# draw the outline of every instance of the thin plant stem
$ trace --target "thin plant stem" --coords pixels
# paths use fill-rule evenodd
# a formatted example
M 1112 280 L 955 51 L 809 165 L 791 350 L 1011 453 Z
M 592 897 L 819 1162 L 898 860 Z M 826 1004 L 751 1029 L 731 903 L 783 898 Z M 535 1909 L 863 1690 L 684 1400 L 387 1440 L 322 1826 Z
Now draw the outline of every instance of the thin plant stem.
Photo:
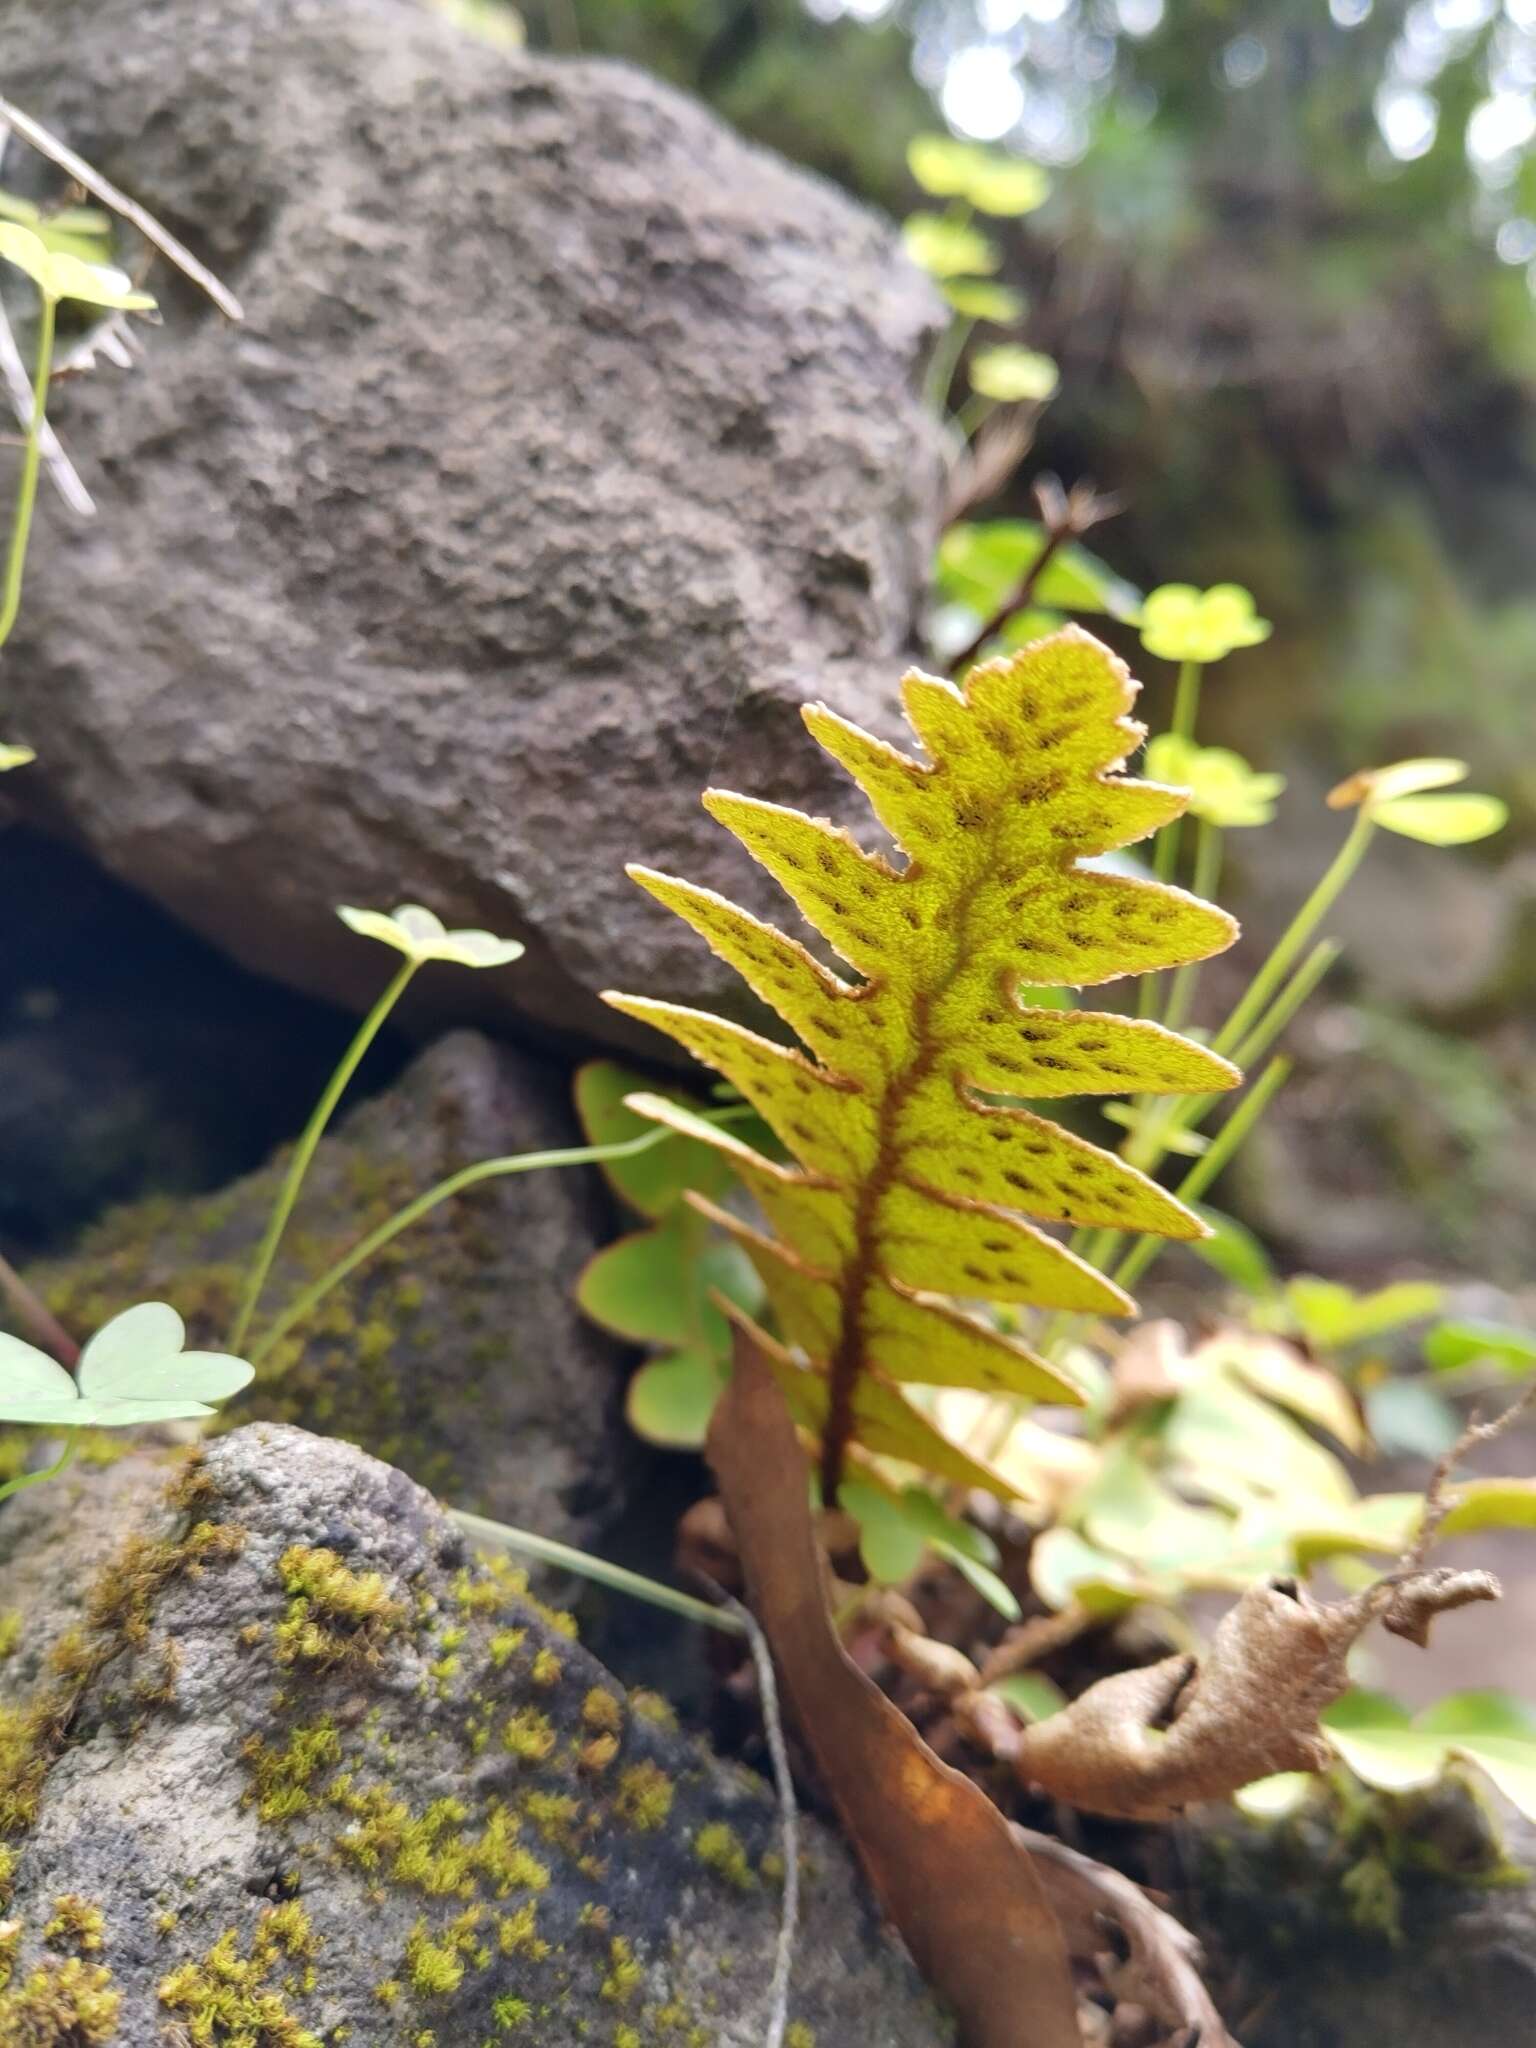
M 1201 664 L 1186 660 L 1181 664 L 1176 690 L 1170 735 L 1182 740 L 1192 740 L 1197 718 L 1203 670 Z M 1171 882 L 1177 873 L 1182 817 L 1176 817 L 1163 827 L 1155 842 L 1153 867 L 1156 879 L 1165 883 Z
M 925 393 L 931 409 L 942 415 L 953 378 L 965 346 L 977 323 L 972 319 L 956 314 L 951 319 L 945 332 L 936 344 L 925 382 Z
M 35 504 L 55 335 L 56 301 L 46 292 L 41 296 L 36 361 L 31 408 L 6 563 L 3 600 L 0 604 L 0 647 L 9 639 L 19 613 L 26 557 Z
M 741 1636 L 749 1633 L 739 1616 L 728 1608 L 711 1605 L 680 1590 L 645 1577 L 622 1566 L 545 1537 L 461 1510 L 449 1509 L 450 1518 L 471 1538 L 525 1555 L 725 1633 Z
M 1272 1003 L 1268 1011 L 1234 1050 L 1234 1063 L 1247 1070 L 1274 1044 L 1341 955 L 1343 948 L 1333 940 L 1318 942 Z M 1193 1128 L 1224 1098 L 1214 1093 L 1186 1099 L 1170 1129 Z
M 330 1078 L 298 1142 L 249 1275 L 229 1341 L 230 1350 L 240 1355 L 269 1273 L 314 1154 L 339 1101 L 361 1061 L 421 963 L 407 958 L 364 1020 Z
M 365 1237 L 300 1294 L 264 1332 L 250 1354 L 250 1363 L 258 1366 L 274 1347 L 340 1283 L 394 1238 L 440 1204 L 484 1180 L 536 1170 L 599 1163 L 635 1156 L 677 1135 L 667 1127 L 659 1126 L 633 1139 L 606 1144 L 503 1156 L 476 1162 L 455 1172 L 419 1195 Z
M 1182 1201 L 1194 1202 L 1218 1177 L 1251 1133 L 1291 1071 L 1291 1061 L 1278 1056 L 1265 1068 L 1213 1140 L 1207 1152 L 1192 1167 L 1174 1191 Z M 1115 1282 L 1128 1290 L 1136 1285 L 1167 1246 L 1164 1239 L 1146 1235 L 1132 1247 L 1113 1274 Z
M 1195 857 L 1191 887 L 1196 897 L 1214 901 L 1219 885 L 1223 858 L 1223 838 L 1220 828 L 1203 818 L 1197 821 Z M 1181 1030 L 1189 1018 L 1199 978 L 1201 962 L 1187 962 L 1174 973 L 1163 1021 L 1169 1029 Z
M 18 1320 L 27 1326 L 46 1351 L 68 1370 L 74 1371 L 80 1357 L 80 1348 L 38 1295 L 22 1278 L 5 1258 L 0 1257 L 0 1292 Z
M 0 1485 L 0 1501 L 27 1488 L 59 1476 L 70 1463 L 75 1455 L 76 1439 L 72 1432 L 66 1439 L 61 1455 L 53 1464 L 39 1471 L 20 1475 Z
M 1375 832 L 1374 822 L 1366 810 L 1362 809 L 1334 858 L 1251 983 L 1246 992 L 1212 1042 L 1214 1050 L 1227 1056 L 1247 1035 L 1285 979 L 1311 937 L 1357 869 Z

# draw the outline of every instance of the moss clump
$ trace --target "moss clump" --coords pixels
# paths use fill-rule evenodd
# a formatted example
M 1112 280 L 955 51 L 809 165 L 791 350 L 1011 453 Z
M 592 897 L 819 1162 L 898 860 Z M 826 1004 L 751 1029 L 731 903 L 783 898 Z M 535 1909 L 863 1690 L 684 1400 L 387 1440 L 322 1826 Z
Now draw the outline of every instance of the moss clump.
M 59 1948 L 72 1948 L 82 1954 L 98 1953 L 104 1945 L 104 1916 L 99 1908 L 74 1893 L 55 1897 L 53 1915 L 44 1927 L 43 1940 L 50 1945 Z
M 543 1689 L 551 1689 L 559 1683 L 563 1670 L 561 1659 L 552 1649 L 546 1647 L 539 1650 L 532 1661 L 530 1676 L 533 1683 Z
M 110 1973 L 105 1967 L 70 1958 L 58 1963 L 47 1959 L 19 1983 L 0 1991 L 0 2040 L 9 2048 L 96 2048 L 115 2039 L 121 1994 L 111 1987 Z
M 679 1725 L 677 1713 L 670 1703 L 660 1695 L 646 1689 L 637 1689 L 629 1695 L 629 1709 L 636 1718 L 671 1733 L 677 1732 Z
M 606 1771 L 614 1761 L 619 1751 L 619 1738 L 612 1734 L 603 1734 L 577 1747 L 577 1760 L 579 1769 L 588 1774 L 596 1776 Z
M 624 1768 L 620 1775 L 614 1801 L 614 1809 L 619 1818 L 639 1832 L 654 1832 L 664 1826 L 671 1813 L 675 1792 L 672 1782 L 658 1766 L 648 1759 Z
M 525 1640 L 526 1629 L 501 1629 L 491 1637 L 488 1647 L 488 1653 L 493 1666 L 498 1669 L 502 1668 Z
M 257 1735 L 250 1738 L 242 1752 L 254 1778 L 253 1796 L 262 1821 L 278 1824 L 308 1811 L 313 1804 L 312 1783 L 321 1772 L 339 1765 L 342 1753 L 339 1734 L 331 1720 L 323 1719 L 308 1726 L 296 1728 L 285 1747 L 277 1751 L 265 1745 Z
M 745 1847 L 735 1830 L 723 1822 L 713 1822 L 699 1829 L 694 1839 L 694 1851 L 699 1861 L 733 1888 L 745 1892 L 757 1888 L 758 1880 L 750 1864 Z
M 623 1727 L 623 1713 L 620 1703 L 613 1693 L 602 1687 L 593 1687 L 585 1696 L 581 1710 L 582 1720 L 587 1727 L 600 1734 L 620 1735 Z
M 425 1920 L 417 1920 L 408 1937 L 404 1962 L 404 1973 L 413 1991 L 420 1997 L 448 1996 L 459 1988 L 465 1973 L 465 1965 L 455 1940 L 434 1940 Z
M 539 1936 L 537 1929 L 538 1906 L 536 1900 L 529 1900 L 511 1914 L 499 1919 L 497 1930 L 497 1944 L 502 1954 L 539 1962 L 546 1960 L 551 1952 L 551 1945 Z
M 23 1623 L 20 1611 L 9 1610 L 0 1614 L 0 1663 L 13 1653 L 21 1638 Z
M 549 1717 L 537 1709 L 524 1708 L 512 1715 L 505 1726 L 502 1737 L 503 1747 L 523 1763 L 538 1763 L 546 1761 L 554 1752 L 557 1742 L 557 1732 Z
M 786 2048 L 816 2048 L 816 2036 L 813 2029 L 803 2022 L 797 2021 L 790 2024 L 786 2033 Z
M 516 1890 L 543 1891 L 550 1882 L 550 1870 L 519 1840 L 520 1818 L 497 1800 L 487 1805 L 479 1833 L 468 1831 L 469 1809 L 458 1799 L 435 1800 L 420 1816 L 380 1785 L 357 1789 L 345 1775 L 327 1791 L 328 1802 L 351 1817 L 351 1824 L 337 1837 L 337 1852 L 368 1872 L 386 1872 L 394 1881 L 433 1896 L 472 1898 L 482 1890 L 500 1898 Z
M 312 1958 L 319 1945 L 304 1909 L 295 1900 L 263 1910 L 253 1935 L 248 1958 L 240 1955 L 236 1929 L 227 1930 L 201 1960 L 184 1962 L 160 1981 L 158 1998 L 164 2007 L 182 2017 L 185 2031 L 199 2048 L 323 2048 L 319 2037 L 304 2027 L 291 2010 L 282 1991 L 268 1981 L 285 1961 L 303 1964 L 302 1988 L 313 1988 Z
M 629 2004 L 638 1993 L 644 1981 L 644 1968 L 634 1955 L 632 1944 L 622 1937 L 614 1937 L 610 1943 L 609 1966 L 600 1986 L 600 1995 L 605 2001 L 621 2005 Z
M 240 1529 L 201 1518 L 178 1540 L 132 1536 L 95 1582 L 87 1598 L 85 1627 L 68 1631 L 54 1646 L 48 1658 L 48 1683 L 29 1705 L 0 1709 L 0 1838 L 31 1826 L 48 1772 L 64 1746 L 85 1688 L 125 1649 L 140 1649 L 147 1640 L 156 1602 L 169 1584 L 180 1576 L 198 1577 L 210 1563 L 235 1556 L 244 1545 Z M 182 1512 L 213 1492 L 194 1454 L 166 1495 L 168 1505 Z M 164 1673 L 150 1689 L 151 1699 L 164 1698 Z
M 382 1576 L 376 1572 L 355 1573 L 330 1549 L 292 1545 L 284 1553 L 278 1565 L 288 1599 L 287 1611 L 275 1630 L 276 1660 L 281 1665 L 303 1664 L 324 1669 L 346 1667 L 359 1671 L 377 1665 L 386 1644 L 408 1624 L 407 1607 L 391 1595 Z

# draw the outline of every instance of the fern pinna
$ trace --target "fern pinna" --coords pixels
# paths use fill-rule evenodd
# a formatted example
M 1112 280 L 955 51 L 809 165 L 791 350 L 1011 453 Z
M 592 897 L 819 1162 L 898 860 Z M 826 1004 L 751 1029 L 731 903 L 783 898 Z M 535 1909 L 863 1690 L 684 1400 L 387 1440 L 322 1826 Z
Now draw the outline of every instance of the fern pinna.
M 1085 986 L 1198 960 L 1229 946 L 1237 931 L 1227 914 L 1179 890 L 1079 863 L 1146 837 L 1184 809 L 1183 792 L 1117 774 L 1144 734 L 1127 715 L 1137 689 L 1122 663 L 1088 634 L 1072 628 L 970 671 L 963 688 L 915 671 L 902 684 L 904 711 L 929 760 L 913 759 L 818 705 L 803 711 L 810 733 L 856 780 L 906 861 L 898 868 L 827 822 L 745 796 L 709 791 L 704 804 L 774 877 L 859 979 L 829 973 L 800 943 L 707 889 L 637 866 L 633 877 L 694 927 L 800 1037 L 803 1052 L 696 1009 L 611 993 L 606 1001 L 669 1034 L 742 1091 L 797 1163 L 784 1166 L 656 1097 L 632 1105 L 727 1150 L 774 1234 L 710 1208 L 759 1266 L 784 1344 L 756 1331 L 797 1421 L 821 1440 L 824 1498 L 834 1499 L 851 1442 L 954 1480 L 1010 1490 L 940 1433 L 898 1390 L 907 1382 L 1074 1403 L 1082 1397 L 1061 1371 L 945 1296 L 1123 1315 L 1134 1306 L 1117 1286 L 1028 1220 L 1198 1238 L 1204 1226 L 1181 1202 L 1123 1161 L 1017 1103 L 1080 1093 L 1196 1092 L 1235 1086 L 1237 1070 L 1203 1047 L 1154 1024 L 1103 1012 L 1033 1007 L 1017 993 L 1031 985 Z

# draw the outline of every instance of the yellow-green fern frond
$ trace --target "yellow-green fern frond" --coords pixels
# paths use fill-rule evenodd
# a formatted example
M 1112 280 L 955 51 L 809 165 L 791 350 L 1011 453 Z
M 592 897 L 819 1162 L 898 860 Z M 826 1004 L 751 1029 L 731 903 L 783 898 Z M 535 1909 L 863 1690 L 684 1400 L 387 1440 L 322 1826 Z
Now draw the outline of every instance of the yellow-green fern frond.
M 973 1483 L 989 1475 L 940 1437 L 898 1389 L 918 1382 L 1075 1403 L 1077 1389 L 1044 1359 L 961 1311 L 946 1296 L 1125 1314 L 1128 1298 L 1036 1223 L 1091 1225 L 1193 1239 L 1203 1227 L 1173 1196 L 1120 1159 L 1025 1108 L 989 1100 L 1226 1089 L 1240 1078 L 1227 1061 L 1159 1026 L 1108 1013 L 1031 1007 L 1017 992 L 1034 985 L 1083 986 L 1202 959 L 1229 946 L 1237 931 L 1227 914 L 1179 890 L 1082 865 L 1152 833 L 1183 809 L 1182 793 L 1119 773 L 1143 732 L 1127 715 L 1137 690 L 1122 663 L 1088 634 L 1072 628 L 970 672 L 963 688 L 914 671 L 903 682 L 904 711 L 928 758 L 909 757 L 819 706 L 803 714 L 813 736 L 856 779 L 905 861 L 896 867 L 825 822 L 746 797 L 710 791 L 705 806 L 742 841 L 855 973 L 844 981 L 798 943 L 710 891 L 639 867 L 634 878 L 689 923 L 795 1031 L 802 1049 L 783 1047 L 737 1024 L 673 1004 L 610 994 L 612 1005 L 666 1032 L 738 1088 L 796 1162 L 785 1167 L 656 1097 L 633 1104 L 723 1149 L 762 1209 L 771 1236 L 713 1210 L 760 1270 L 784 1342 L 764 1345 L 798 1421 L 822 1439 L 824 1485 L 834 1492 L 849 1442 Z

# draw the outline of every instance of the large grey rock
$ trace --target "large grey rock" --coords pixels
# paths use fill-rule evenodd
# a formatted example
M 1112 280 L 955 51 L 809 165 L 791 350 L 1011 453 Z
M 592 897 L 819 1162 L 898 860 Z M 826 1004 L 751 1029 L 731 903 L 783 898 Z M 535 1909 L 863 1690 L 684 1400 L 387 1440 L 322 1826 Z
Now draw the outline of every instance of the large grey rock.
M 779 1918 L 776 1811 L 763 1786 L 674 1730 L 658 1700 L 630 1696 L 506 1575 L 477 1566 L 438 1507 L 399 1472 L 288 1427 L 254 1424 L 212 1444 L 200 1469 L 140 1456 L 108 1472 L 39 1488 L 0 1513 L 0 1604 L 21 1615 L 19 1645 L 0 1665 L 0 1719 L 31 1716 L 30 1825 L 12 1825 L 15 1977 L 0 1999 L 0 2037 L 31 2042 L 243 2041 L 307 2048 L 348 2038 L 371 2048 L 462 2048 L 525 2039 L 553 2048 L 632 2043 L 752 2048 L 763 2039 Z M 831 2048 L 939 2048 L 950 2033 L 866 1902 L 841 1843 L 807 1822 L 805 1903 L 791 1984 L 795 2039 Z M 66 1965 L 80 1994 L 117 2000 L 115 2033 L 27 2032 L 29 1980 L 58 1999 Z M 72 1629 L 63 1676 L 48 1655 Z
M 250 965 L 355 1004 L 376 988 L 377 960 L 334 928 L 332 905 L 415 899 L 530 941 L 530 959 L 502 976 L 426 976 L 420 1000 L 462 1019 L 476 1003 L 507 1005 L 538 1026 L 647 1041 L 593 999 L 615 977 L 656 992 L 705 992 L 720 974 L 701 945 L 625 880 L 623 861 L 639 857 L 769 900 L 774 892 L 697 806 L 708 779 L 823 810 L 841 781 L 799 729 L 797 702 L 820 694 L 853 716 L 888 722 L 935 525 L 939 460 L 915 386 L 936 303 L 886 226 L 833 190 L 735 138 L 696 105 L 625 67 L 498 54 L 410 0 L 15 0 L 3 11 L 7 90 L 203 249 L 244 297 L 247 325 L 232 331 L 159 267 L 168 318 L 136 373 L 89 378 L 60 391 L 58 417 L 102 502 L 96 525 L 68 533 L 50 511 L 34 551 L 25 615 L 7 660 L 7 729 L 36 743 L 43 760 L 16 795 Z
M 341 1284 L 261 1362 L 256 1381 L 230 1412 L 323 1427 L 401 1465 L 460 1505 L 576 1542 L 589 1540 L 620 1511 L 632 1445 L 619 1412 L 622 1353 L 577 1312 L 571 1296 L 582 1264 L 602 1240 L 608 1213 L 592 1174 L 553 1170 L 491 1179 L 437 1207 Z M 564 1075 L 464 1030 L 425 1052 L 390 1091 L 354 1112 L 320 1148 L 264 1300 L 273 1315 L 400 1206 L 462 1166 L 483 1158 L 577 1144 Z M 195 1344 L 224 1344 L 250 1254 L 263 1228 L 284 1165 L 275 1164 L 208 1198 L 151 1198 L 111 1213 L 65 1257 L 30 1274 L 70 1329 L 85 1334 L 133 1300 L 166 1299 L 182 1311 Z

